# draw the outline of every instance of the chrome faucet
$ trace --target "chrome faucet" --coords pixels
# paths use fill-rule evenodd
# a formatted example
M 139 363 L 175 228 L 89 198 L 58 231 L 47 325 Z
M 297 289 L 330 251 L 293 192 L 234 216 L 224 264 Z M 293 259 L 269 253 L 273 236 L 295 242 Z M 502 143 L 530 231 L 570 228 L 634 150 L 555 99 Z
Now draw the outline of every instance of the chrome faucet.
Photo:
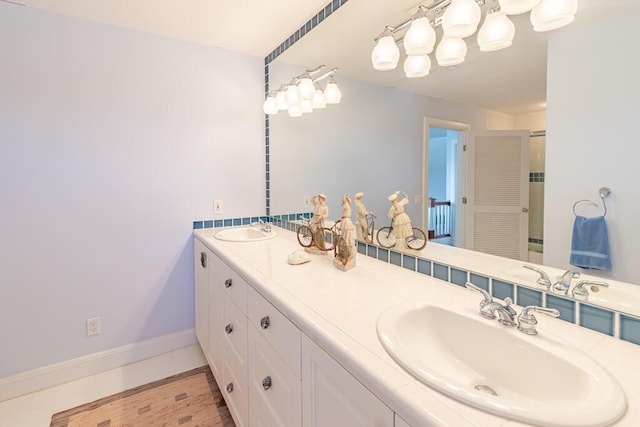
M 549 290 L 551 283 L 550 279 L 546 272 L 531 265 L 524 264 L 523 267 L 534 271 L 538 273 L 541 276 L 537 279 L 536 283 L 546 288 L 546 290 Z
M 583 280 L 578 282 L 571 292 L 572 297 L 583 297 L 588 298 L 589 293 L 585 286 L 592 286 L 592 291 L 594 286 L 599 287 L 603 287 L 608 288 L 609 284 L 605 282 L 592 281 L 588 280 Z M 597 292 L 597 288 L 595 291 Z
M 536 327 L 538 322 L 533 313 L 533 312 L 545 314 L 554 317 L 559 317 L 560 313 L 557 309 L 546 308 L 535 306 L 527 306 L 520 314 L 518 317 L 518 329 L 519 331 L 529 335 L 535 335 L 538 333 Z
M 260 226 L 259 229 L 264 232 L 271 232 L 271 223 L 269 222 L 264 222 L 261 218 L 260 220 L 259 218 L 257 223 L 252 223 L 251 226 L 255 226 L 258 225 Z
M 511 306 L 513 302 L 512 299 L 508 297 L 504 299 L 504 304 L 493 300 L 492 296 L 485 290 L 476 286 L 470 282 L 466 282 L 465 286 L 470 289 L 479 292 L 483 295 L 483 299 L 480 303 L 480 309 L 479 311 L 480 315 L 488 319 L 496 319 L 498 316 L 498 322 L 506 326 L 517 326 L 517 324 L 514 320 L 517 313 Z
M 560 276 L 557 276 L 556 281 L 553 285 L 552 291 L 558 291 L 563 294 L 567 296 L 571 284 L 571 280 L 575 278 L 579 278 L 581 273 L 570 270 L 568 270 Z
M 512 298 L 508 297 L 504 299 L 504 304 L 495 301 L 484 306 L 480 309 L 480 315 L 488 319 L 495 319 L 497 312 L 498 322 L 503 325 L 512 327 L 517 326 L 515 319 L 517 314 L 515 310 L 511 305 L 513 303 Z

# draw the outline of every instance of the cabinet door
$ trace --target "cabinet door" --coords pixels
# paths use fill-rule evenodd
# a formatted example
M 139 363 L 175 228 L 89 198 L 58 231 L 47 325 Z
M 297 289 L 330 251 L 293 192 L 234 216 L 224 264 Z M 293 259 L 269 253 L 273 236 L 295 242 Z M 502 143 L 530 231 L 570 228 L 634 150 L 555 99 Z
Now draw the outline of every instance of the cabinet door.
M 243 427 L 248 426 L 248 390 L 246 382 L 238 377 L 236 370 L 231 366 L 226 359 L 221 362 L 221 382 L 220 387 L 225 401 L 233 418 L 234 422 L 237 427 Z
M 248 328 L 249 376 L 249 417 L 251 427 L 297 427 L 301 425 L 301 384 L 299 378 L 278 354 L 267 340 L 259 333 L 257 328 L 252 326 Z
M 208 318 L 209 322 L 208 337 L 208 352 L 207 359 L 215 378 L 219 378 L 220 367 L 223 356 L 223 310 L 222 291 L 219 286 L 219 278 L 223 269 L 223 263 L 216 255 L 210 254 L 208 267 L 209 273 L 208 302 Z
M 209 326 L 208 313 L 208 270 L 209 260 L 214 256 L 198 239 L 194 239 L 194 265 L 195 287 L 194 291 L 195 301 L 195 333 L 203 352 L 207 355 L 208 349 L 208 330 Z
M 302 377 L 303 427 L 333 427 L 337 426 L 364 427 L 394 427 L 394 413 L 341 366 L 311 340 L 303 335 L 302 348 Z

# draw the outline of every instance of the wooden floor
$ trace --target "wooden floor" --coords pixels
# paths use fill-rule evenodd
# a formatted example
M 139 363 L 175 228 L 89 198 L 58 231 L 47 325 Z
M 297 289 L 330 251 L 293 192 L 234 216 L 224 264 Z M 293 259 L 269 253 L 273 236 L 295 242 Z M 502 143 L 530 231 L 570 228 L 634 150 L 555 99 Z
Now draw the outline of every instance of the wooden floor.
M 78 427 L 181 426 L 185 427 L 194 426 L 202 427 L 207 426 L 236 427 L 233 421 L 220 391 L 208 366 L 204 366 L 199 368 L 157 381 L 52 415 L 50 427 Z

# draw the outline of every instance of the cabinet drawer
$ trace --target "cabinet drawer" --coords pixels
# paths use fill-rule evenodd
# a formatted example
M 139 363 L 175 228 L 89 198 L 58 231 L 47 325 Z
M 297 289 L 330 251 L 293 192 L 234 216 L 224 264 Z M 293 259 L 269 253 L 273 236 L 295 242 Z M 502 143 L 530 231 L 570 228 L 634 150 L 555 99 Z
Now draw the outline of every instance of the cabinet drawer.
M 297 427 L 301 425 L 301 383 L 299 378 L 287 365 L 260 333 L 256 327 L 250 326 L 248 330 L 249 372 L 249 380 L 248 384 L 251 407 L 249 413 L 250 426 L 270 426 Z
M 235 423 L 239 427 L 244 427 L 248 426 L 248 418 L 249 414 L 248 407 L 248 392 L 247 383 L 236 376 L 236 373 L 225 360 L 221 365 L 222 375 L 222 380 L 219 385 L 222 393 Z
M 299 329 L 263 297 L 251 287 L 249 287 L 248 294 L 248 313 L 249 323 L 256 328 L 256 331 L 268 341 L 277 353 L 294 373 L 299 379 L 301 374 L 301 333 Z
M 219 273 L 216 274 L 217 285 L 222 289 L 224 294 L 228 295 L 240 309 L 243 313 L 247 314 L 247 296 L 248 284 L 236 273 L 232 269 L 222 262 L 215 264 L 219 269 Z
M 246 383 L 247 379 L 247 319 L 237 307 L 233 304 L 228 296 L 224 294 L 223 299 L 223 305 L 222 324 L 220 325 L 223 347 L 223 358 L 234 372 L 236 377 Z

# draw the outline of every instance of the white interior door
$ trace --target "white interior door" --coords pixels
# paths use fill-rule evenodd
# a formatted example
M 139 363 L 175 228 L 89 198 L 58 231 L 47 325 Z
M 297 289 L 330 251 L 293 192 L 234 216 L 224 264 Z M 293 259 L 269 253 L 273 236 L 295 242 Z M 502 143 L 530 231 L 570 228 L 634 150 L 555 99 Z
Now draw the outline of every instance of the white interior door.
M 466 150 L 467 164 L 467 185 L 465 221 L 465 246 L 469 249 L 514 259 L 528 260 L 528 214 L 529 192 L 529 131 L 484 131 L 469 133 Z

